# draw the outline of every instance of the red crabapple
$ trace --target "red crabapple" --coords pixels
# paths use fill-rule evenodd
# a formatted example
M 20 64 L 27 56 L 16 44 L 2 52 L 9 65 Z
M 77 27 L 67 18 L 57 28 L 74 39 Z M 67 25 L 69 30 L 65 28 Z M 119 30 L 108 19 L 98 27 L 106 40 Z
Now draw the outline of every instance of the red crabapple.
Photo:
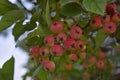
M 75 43 L 77 43 L 76 46 L 78 50 L 83 51 L 86 49 L 86 46 L 84 42 L 80 40 Z
M 96 62 L 96 66 L 100 69 L 103 69 L 105 66 L 105 61 L 103 60 L 99 60 Z
M 95 16 L 90 22 L 90 26 L 95 29 L 100 28 L 102 23 L 102 18 L 98 16 Z
M 59 45 L 55 44 L 57 45 L 52 46 L 50 49 L 50 53 L 55 56 L 62 56 L 63 52 L 63 48 Z
M 39 48 L 36 46 L 32 46 L 30 49 L 30 53 L 33 55 L 38 55 L 39 53 Z
M 117 7 L 115 3 L 110 3 L 106 5 L 106 13 L 109 15 L 113 15 L 114 13 L 115 12 L 116 12 Z
M 77 54 L 70 54 L 69 56 L 70 60 L 75 61 L 79 60 L 78 59 L 78 58 Z
M 43 46 L 38 50 L 40 51 L 40 55 L 43 57 L 44 57 L 48 56 L 49 52 L 49 50 L 44 46 Z
M 61 32 L 62 32 L 63 28 L 63 25 L 61 21 L 55 21 L 51 26 L 50 28 L 52 32 L 57 34 Z
M 89 58 L 89 62 L 93 64 L 97 63 L 95 62 L 97 61 L 95 56 L 90 56 Z
M 102 19 L 102 22 L 105 23 L 110 21 L 110 15 L 104 15 Z
M 55 69 L 55 63 L 51 61 L 45 61 L 44 63 L 43 61 L 43 66 L 45 71 L 48 71 L 53 72 Z
M 104 59 L 106 56 L 107 55 L 103 52 L 100 52 L 99 51 L 98 56 L 100 59 Z
M 64 45 L 65 49 L 70 50 L 76 50 L 76 41 L 73 39 L 67 39 L 64 43 Z
M 56 38 L 57 42 L 62 43 L 67 39 L 67 35 L 64 33 L 59 33 Z
M 112 22 L 108 22 L 104 24 L 103 27 L 104 31 L 109 34 L 114 33 L 116 30 L 116 24 Z
M 70 33 L 71 38 L 76 39 L 80 39 L 82 35 L 82 30 L 79 26 L 75 26 L 71 28 Z
M 49 46 L 53 46 L 54 44 L 54 37 L 50 35 L 46 35 L 48 36 L 45 36 L 44 41 L 45 45 Z
M 116 22 L 120 22 L 120 13 L 119 12 L 115 12 L 112 17 L 112 21 Z

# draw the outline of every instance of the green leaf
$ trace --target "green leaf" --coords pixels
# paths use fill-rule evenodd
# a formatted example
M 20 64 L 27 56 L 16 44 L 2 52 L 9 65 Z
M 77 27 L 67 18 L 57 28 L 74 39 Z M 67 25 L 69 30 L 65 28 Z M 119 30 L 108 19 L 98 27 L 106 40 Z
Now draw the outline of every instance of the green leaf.
M 120 44 L 120 27 L 117 27 L 117 29 L 115 33 L 115 37 Z M 120 26 L 119 24 L 118 26 Z
M 25 39 L 26 40 L 32 39 L 31 38 L 41 34 L 45 35 L 44 34 L 44 33 L 41 27 L 38 27 L 37 29 L 30 33 L 28 35 Z
M 36 36 L 39 35 L 41 37 L 43 37 L 51 33 L 51 30 L 50 32 L 48 28 L 47 30 L 47 26 L 46 28 L 42 28 L 42 26 L 39 26 L 37 29 L 30 33 L 28 35 L 25 39 L 26 40 L 32 39 L 31 38 Z
M 90 20 L 83 20 L 79 21 L 78 25 L 81 25 L 79 26 L 83 28 L 86 27 L 88 25 L 89 21 Z
M 105 8 L 105 4 L 106 5 L 108 0 L 83 0 L 83 4 L 88 11 L 92 12 L 97 14 L 104 15 Z
M 72 2 L 76 2 L 78 0 L 60 0 L 60 4 L 63 6 L 64 5 Z
M 14 74 L 14 58 L 13 57 L 10 59 L 4 64 L 2 69 L 0 69 L 0 79 L 5 80 L 13 80 L 14 76 L 13 78 Z
M 49 6 L 49 0 L 47 0 L 46 9 L 46 16 L 45 14 L 46 18 L 46 21 L 49 27 L 51 23 L 51 19 Z
M 29 31 L 35 28 L 36 27 L 36 23 L 29 23 L 29 21 L 26 25 L 22 25 L 23 22 L 21 21 L 22 22 L 17 22 L 13 29 L 12 35 L 13 34 L 15 38 L 15 41 L 18 40 L 18 39 L 21 35 L 27 31 Z
M 47 0 L 40 0 L 39 6 L 41 10 L 42 9 L 44 12 L 46 8 L 46 6 Z
M 41 12 L 35 12 L 32 16 L 30 20 L 30 23 L 37 22 L 35 21 L 41 22 L 42 21 L 41 18 Z
M 12 35 L 13 33 L 15 40 L 15 41 L 19 38 L 21 34 L 22 34 L 26 31 L 24 26 L 22 25 L 23 21 L 19 22 L 17 22 L 13 29 Z
M 36 21 L 37 22 L 38 21 L 39 22 L 43 21 L 39 19 L 41 19 L 41 13 L 39 12 L 35 12 L 32 16 L 30 20 L 30 22 L 28 22 L 24 25 L 23 26 L 23 21 L 17 22 L 14 28 L 13 29 L 13 34 L 15 38 L 15 42 L 25 31 L 29 31 L 32 30 L 36 27 L 37 27 Z
M 13 10 L 8 12 L 2 17 L 2 19 L 0 21 L 0 32 L 6 29 L 12 25 L 14 23 L 19 20 L 23 20 L 25 17 L 22 11 L 20 10 Z
M 42 67 L 39 72 L 36 76 L 41 80 L 48 80 L 47 75 L 47 73 Z
M 11 3 L 7 0 L 0 0 L 0 15 L 2 15 L 9 11 L 16 9 L 17 9 L 19 8 L 15 5 Z
M 107 36 L 105 32 L 104 33 L 103 29 L 102 29 L 98 31 L 96 36 L 95 39 L 96 44 L 96 48 L 100 48 L 101 45 L 106 38 Z
M 41 26 L 39 26 L 39 27 L 27 35 L 28 36 L 21 41 L 16 44 L 16 47 L 20 47 L 27 51 L 29 51 L 29 48 L 30 46 L 25 45 L 28 44 L 32 42 L 33 45 L 33 41 L 37 40 L 36 39 L 36 36 L 40 35 L 38 36 L 43 35 L 41 37 L 45 36 L 46 35 L 43 30 Z M 40 41 L 41 41 L 41 40 L 40 39 Z
M 16 44 L 16 47 L 20 47 L 26 50 L 27 51 L 29 51 L 30 46 L 33 45 L 37 44 L 38 45 L 40 46 L 44 43 L 42 42 L 44 37 L 47 35 L 51 34 L 52 36 L 52 33 L 49 28 L 50 27 L 44 27 L 44 28 L 41 26 L 40 26 L 32 32 L 28 34 L 26 38 L 25 38 L 21 41 Z
M 60 11 L 62 15 L 69 16 L 75 16 L 81 13 L 81 9 L 82 10 L 80 5 L 74 2 L 67 4 L 61 7 L 61 11 Z
M 88 34 L 93 30 L 89 25 L 89 23 L 84 27 L 83 32 L 86 37 L 88 37 Z

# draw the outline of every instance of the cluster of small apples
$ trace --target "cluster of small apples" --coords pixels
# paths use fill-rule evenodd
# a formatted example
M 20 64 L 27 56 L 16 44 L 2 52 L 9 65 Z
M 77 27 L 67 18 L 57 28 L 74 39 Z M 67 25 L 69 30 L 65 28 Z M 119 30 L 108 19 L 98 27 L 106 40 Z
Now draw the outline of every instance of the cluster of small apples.
M 62 32 L 65 30 L 63 30 L 64 28 L 63 23 L 60 21 L 55 21 L 55 23 L 54 21 L 50 27 L 50 30 L 55 34 L 57 35 L 55 36 L 54 36 L 50 34 L 45 36 L 44 39 L 44 45 L 41 47 L 40 48 L 36 46 L 31 47 L 30 52 L 32 55 L 34 59 L 34 60 L 38 61 L 42 63 L 44 68 L 46 71 L 50 71 L 51 72 L 55 70 L 55 63 L 48 58 L 52 57 L 60 57 L 64 54 L 68 54 L 64 52 L 67 51 L 69 51 L 68 58 L 72 61 L 76 61 L 78 60 L 80 56 L 79 56 L 80 54 L 85 55 L 86 47 L 86 46 L 85 42 L 81 40 L 82 33 L 82 29 L 78 26 L 73 26 L 70 30 L 69 32 Z
M 106 10 L 106 14 L 102 17 L 98 16 L 96 16 L 91 20 L 90 25 L 92 28 L 96 29 L 103 28 L 103 29 L 105 32 L 106 33 L 110 35 L 111 34 L 115 33 L 117 28 L 117 25 L 116 25 L 119 21 L 120 23 L 120 14 L 117 10 L 117 5 L 114 3 L 110 3 L 106 5 L 106 9 L 104 10 Z
M 88 66 L 92 64 L 92 65 L 95 64 L 97 68 L 102 69 L 104 69 L 106 64 L 106 54 L 104 52 L 100 52 L 96 54 L 98 55 L 97 56 L 91 55 L 89 56 L 87 61 L 83 63 L 83 67 L 86 68 L 90 67 Z
M 87 51 L 86 45 L 90 45 L 87 42 L 82 40 L 83 31 L 80 26 L 75 26 L 71 27 L 68 31 L 63 30 L 65 29 L 65 27 L 62 22 L 63 21 L 56 21 L 51 24 L 50 29 L 55 35 L 54 36 L 51 34 L 45 36 L 43 41 L 44 43 L 44 45 L 40 47 L 34 46 L 33 45 L 30 49 L 30 52 L 34 60 L 43 64 L 43 68 L 47 71 L 53 72 L 55 69 L 55 62 L 50 59 L 52 57 L 60 57 L 64 55 L 65 54 L 67 54 L 68 58 L 73 62 L 78 61 L 80 59 L 86 59 L 86 55 Z M 96 29 L 103 28 L 103 29 L 107 34 L 111 34 L 115 33 L 116 29 L 117 29 L 117 25 L 116 25 L 120 20 L 120 13 L 118 12 L 117 11 L 117 7 L 115 3 L 110 3 L 106 5 L 106 15 L 104 17 L 98 16 L 98 15 L 91 19 L 90 24 L 90 26 L 94 29 Z M 82 66 L 85 68 L 89 67 L 89 64 L 95 64 L 96 67 L 100 69 L 104 69 L 106 64 L 107 64 L 106 58 L 106 54 L 102 51 L 98 53 L 97 56 L 92 56 L 94 55 L 89 56 L 87 60 L 88 60 L 87 62 L 83 62 Z M 71 69 L 72 65 L 73 64 L 68 63 L 64 66 Z

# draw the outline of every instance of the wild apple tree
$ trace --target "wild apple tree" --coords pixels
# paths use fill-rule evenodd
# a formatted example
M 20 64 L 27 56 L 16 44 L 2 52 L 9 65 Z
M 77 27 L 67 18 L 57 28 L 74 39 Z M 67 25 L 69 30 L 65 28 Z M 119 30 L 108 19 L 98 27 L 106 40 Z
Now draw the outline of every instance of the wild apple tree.
M 25 51 L 27 51 L 30 58 L 26 66 L 29 71 L 23 76 L 23 80 L 26 80 L 26 77 L 30 76 L 32 80 L 120 80 L 119 75 L 115 72 L 117 68 L 120 68 L 118 65 L 120 60 L 120 6 L 120 0 L 26 0 L 34 5 L 32 9 L 28 10 L 22 2 L 21 0 L 17 0 L 15 4 L 13 4 L 6 0 L 0 0 L 0 14 L 2 17 L 0 21 L 0 32 L 6 29 L 12 25 L 14 25 L 13 30 L 12 28 L 12 33 L 16 42 L 16 47 L 19 47 Z M 0 79 L 9 80 L 13 80 L 14 68 L 14 58 L 12 57 L 9 61 L 5 63 L 2 69 L 0 69 Z M 27 36 L 21 39 L 21 36 L 26 32 Z M 26 21 L 30 16 L 30 20 L 26 22 Z

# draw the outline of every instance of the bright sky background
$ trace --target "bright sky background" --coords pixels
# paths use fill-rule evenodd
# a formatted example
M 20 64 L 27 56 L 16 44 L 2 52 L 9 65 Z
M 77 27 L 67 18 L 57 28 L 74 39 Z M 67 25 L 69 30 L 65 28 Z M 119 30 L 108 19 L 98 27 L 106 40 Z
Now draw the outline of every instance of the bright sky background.
M 14 56 L 15 60 L 15 71 L 14 80 L 22 80 L 22 76 L 26 73 L 27 70 L 24 68 L 23 67 L 26 63 L 28 59 L 28 57 L 27 53 L 18 48 L 15 48 L 15 44 L 16 44 L 14 40 L 14 37 L 13 37 L 11 28 L 7 29 L 9 30 L 9 34 L 8 37 L 4 37 L 0 35 L 0 68 L 2 68 L 3 64 L 9 59 L 10 59 L 11 56 Z M 25 6 L 29 9 L 30 9 L 32 5 L 29 3 L 25 2 L 25 0 L 22 0 L 23 3 L 27 5 Z M 11 1 L 13 3 L 15 3 L 16 0 L 8 0 Z M 30 80 L 29 78 L 28 80 Z
M 14 38 L 11 33 L 11 32 L 10 30 L 8 37 L 6 37 L 0 36 L 0 69 L 3 65 L 5 61 L 6 63 L 6 59 L 7 60 L 12 56 L 14 56 L 15 60 L 15 73 L 14 80 L 22 80 L 21 76 L 24 74 L 26 73 L 24 72 L 28 71 L 24 68 L 23 67 L 26 63 L 26 62 L 28 59 L 27 53 L 26 53 L 18 48 L 15 48 L 15 45 Z

